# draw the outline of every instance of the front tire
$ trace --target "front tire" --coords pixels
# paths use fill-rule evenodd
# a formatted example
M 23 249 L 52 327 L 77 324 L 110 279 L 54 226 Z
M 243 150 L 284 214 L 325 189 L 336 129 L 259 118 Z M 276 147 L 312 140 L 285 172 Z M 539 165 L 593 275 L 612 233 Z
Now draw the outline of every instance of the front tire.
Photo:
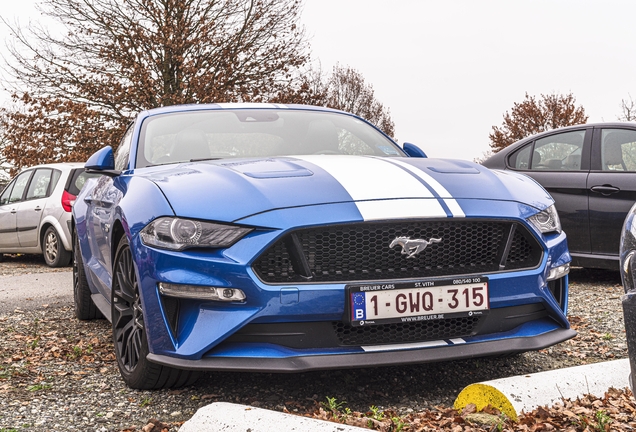
M 123 380 L 132 389 L 156 389 L 178 387 L 191 384 L 197 379 L 199 373 L 192 371 L 180 370 L 150 362 L 146 359 L 149 351 L 138 281 L 132 254 L 127 237 L 124 235 L 120 241 L 115 255 L 111 306 L 112 316 L 113 338 L 117 362 Z
M 71 253 L 65 249 L 57 231 L 53 226 L 49 226 L 46 231 L 43 240 L 43 245 L 42 250 L 46 264 L 51 267 L 61 267 L 66 266 L 70 263 Z

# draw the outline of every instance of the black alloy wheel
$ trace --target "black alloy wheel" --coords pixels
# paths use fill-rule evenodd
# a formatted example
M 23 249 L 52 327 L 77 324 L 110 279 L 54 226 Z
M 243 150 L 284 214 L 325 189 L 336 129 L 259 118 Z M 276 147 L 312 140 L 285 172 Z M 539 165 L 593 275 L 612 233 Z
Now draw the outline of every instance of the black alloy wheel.
M 183 370 L 179 370 L 149 362 L 147 358 L 149 351 L 144 320 L 143 310 L 133 257 L 127 237 L 124 235 L 120 240 L 115 257 L 114 266 L 111 309 L 112 317 L 113 339 L 118 366 L 123 379 L 128 386 L 135 389 L 153 389 L 177 387 L 192 384 L 198 376 L 197 372 Z

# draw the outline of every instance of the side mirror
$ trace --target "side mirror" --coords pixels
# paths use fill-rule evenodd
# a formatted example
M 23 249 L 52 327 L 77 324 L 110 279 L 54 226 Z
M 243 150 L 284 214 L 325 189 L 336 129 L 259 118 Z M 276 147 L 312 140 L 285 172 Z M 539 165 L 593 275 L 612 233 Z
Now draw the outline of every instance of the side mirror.
M 408 156 L 412 157 L 427 158 L 427 157 L 426 153 L 417 146 L 416 145 L 411 143 L 405 142 L 403 145 L 403 149 Z
M 106 146 L 93 154 L 88 160 L 85 165 L 85 170 L 88 172 L 93 172 L 111 176 L 118 176 L 122 172 L 114 170 L 114 157 L 112 148 L 110 146 Z

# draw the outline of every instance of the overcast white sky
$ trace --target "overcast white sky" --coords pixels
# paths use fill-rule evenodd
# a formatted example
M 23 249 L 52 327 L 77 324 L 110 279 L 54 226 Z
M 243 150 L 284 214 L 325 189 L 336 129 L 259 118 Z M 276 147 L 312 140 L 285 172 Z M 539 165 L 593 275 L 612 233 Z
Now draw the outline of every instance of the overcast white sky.
M 591 121 L 615 121 L 621 112 L 620 102 L 630 94 L 636 98 L 636 2 L 625 0 L 446 0 L 306 0 L 302 20 L 311 41 L 313 57 L 320 60 L 324 70 L 328 71 L 336 62 L 356 68 L 374 88 L 378 99 L 390 108 L 399 142 L 409 141 L 419 145 L 432 157 L 449 157 L 473 160 L 488 149 L 488 136 L 493 125 L 501 125 L 503 115 L 516 102 L 522 101 L 526 92 L 532 95 L 573 92 L 578 104 L 584 107 Z M 22 24 L 39 19 L 33 7 L 36 0 L 5 1 L 0 14 L 11 20 L 18 18 Z M 0 37 L 7 38 L 7 29 L 1 28 Z

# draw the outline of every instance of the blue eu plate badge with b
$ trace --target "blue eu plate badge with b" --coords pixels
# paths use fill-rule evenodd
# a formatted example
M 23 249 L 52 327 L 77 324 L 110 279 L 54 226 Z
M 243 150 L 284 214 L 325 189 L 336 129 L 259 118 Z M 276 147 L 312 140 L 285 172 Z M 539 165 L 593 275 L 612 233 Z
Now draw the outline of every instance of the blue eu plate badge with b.
M 356 292 L 351 294 L 352 310 L 352 321 L 366 320 L 366 309 L 365 292 Z

